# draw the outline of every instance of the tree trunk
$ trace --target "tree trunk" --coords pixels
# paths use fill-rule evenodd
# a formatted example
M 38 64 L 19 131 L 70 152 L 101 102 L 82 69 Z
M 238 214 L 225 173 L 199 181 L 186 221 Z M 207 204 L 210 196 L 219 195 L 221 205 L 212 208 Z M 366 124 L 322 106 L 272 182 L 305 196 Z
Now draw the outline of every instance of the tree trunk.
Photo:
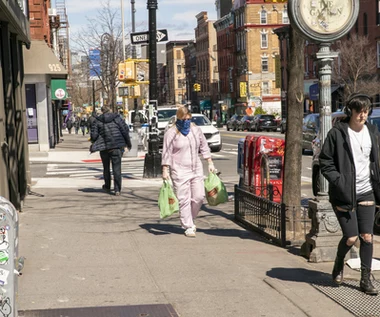
M 302 161 L 302 134 L 304 89 L 304 48 L 305 40 L 290 26 L 289 42 L 290 48 L 288 70 L 287 116 L 286 139 L 285 153 L 283 195 L 283 202 L 286 206 L 287 212 L 288 228 L 295 233 L 300 233 L 301 229 L 300 215 L 301 209 L 301 183 Z

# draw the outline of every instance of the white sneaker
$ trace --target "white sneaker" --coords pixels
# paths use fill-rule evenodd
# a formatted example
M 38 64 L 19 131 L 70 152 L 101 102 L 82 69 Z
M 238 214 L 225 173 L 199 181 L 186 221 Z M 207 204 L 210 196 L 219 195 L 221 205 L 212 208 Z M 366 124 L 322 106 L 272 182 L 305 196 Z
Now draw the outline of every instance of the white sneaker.
M 195 233 L 197 229 L 195 224 L 194 226 L 193 224 L 192 228 Z
M 192 229 L 194 228 L 188 228 L 187 230 L 186 228 L 185 235 L 187 237 L 195 237 L 196 235 L 194 230 Z

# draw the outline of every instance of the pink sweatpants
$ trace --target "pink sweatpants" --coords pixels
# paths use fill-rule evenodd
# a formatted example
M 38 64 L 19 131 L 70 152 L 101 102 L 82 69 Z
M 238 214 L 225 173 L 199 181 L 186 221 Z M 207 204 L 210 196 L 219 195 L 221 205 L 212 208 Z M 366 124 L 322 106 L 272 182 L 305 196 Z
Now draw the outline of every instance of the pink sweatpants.
M 195 173 L 191 171 L 181 171 L 181 177 L 177 179 L 173 179 L 173 187 L 179 202 L 179 206 L 180 220 L 181 224 L 184 229 L 191 228 L 194 224 L 194 220 L 197 216 L 203 203 L 205 195 L 204 184 L 203 170 L 201 169 Z

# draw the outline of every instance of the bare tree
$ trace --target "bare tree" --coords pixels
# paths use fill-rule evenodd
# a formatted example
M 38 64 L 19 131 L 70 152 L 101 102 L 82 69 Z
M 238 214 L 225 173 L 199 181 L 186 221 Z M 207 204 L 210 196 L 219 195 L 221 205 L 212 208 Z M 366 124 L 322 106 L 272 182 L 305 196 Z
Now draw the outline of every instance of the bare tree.
M 340 85 L 344 86 L 344 94 L 343 99 L 346 100 L 348 95 L 352 93 L 359 92 L 367 94 L 371 96 L 377 93 L 380 83 L 376 77 L 376 68 L 377 63 L 375 50 L 370 45 L 368 37 L 355 35 L 350 38 L 351 39 L 338 41 L 337 50 L 339 53 L 339 60 L 333 64 L 333 81 Z
M 101 60 L 100 67 L 100 71 L 93 69 L 96 73 L 97 79 L 101 84 L 102 95 L 107 97 L 108 103 L 115 111 L 116 107 L 116 90 L 119 83 L 117 78 L 118 72 L 118 65 L 123 59 L 122 34 L 120 10 L 111 8 L 110 0 L 102 1 L 102 8 L 98 10 L 95 18 L 87 18 L 88 25 L 72 37 L 76 50 L 90 61 L 89 49 L 99 49 Z
M 70 76 L 71 86 L 70 96 L 72 105 L 76 108 L 80 107 L 84 104 L 90 104 L 92 97 L 91 84 L 89 80 L 89 66 L 87 61 L 81 63 L 77 65 L 73 65 L 73 68 Z
M 302 130 L 304 91 L 304 53 L 305 41 L 296 31 L 293 27 L 290 27 L 289 41 L 290 49 L 290 57 L 288 67 L 289 74 L 288 79 L 287 108 L 287 119 L 286 138 L 284 172 L 283 197 L 283 201 L 288 211 L 287 218 L 294 221 L 295 225 L 300 224 L 297 220 L 300 216 L 301 192 L 301 175 L 302 147 L 301 143 L 302 139 Z M 302 231 L 297 227 L 294 228 L 291 221 L 289 229 L 296 233 Z M 294 218 L 292 217 L 295 210 Z

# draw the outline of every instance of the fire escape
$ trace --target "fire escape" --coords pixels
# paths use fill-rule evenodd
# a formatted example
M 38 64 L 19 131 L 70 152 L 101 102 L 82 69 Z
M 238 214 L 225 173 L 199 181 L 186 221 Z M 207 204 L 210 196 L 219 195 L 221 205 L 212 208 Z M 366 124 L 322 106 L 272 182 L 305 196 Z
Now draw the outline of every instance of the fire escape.
M 70 54 L 69 43 L 69 25 L 66 8 L 66 0 L 55 0 L 57 14 L 59 18 L 60 23 L 58 31 L 58 37 L 57 41 L 59 54 L 59 58 L 61 62 L 68 71 L 70 78 L 71 70 Z

